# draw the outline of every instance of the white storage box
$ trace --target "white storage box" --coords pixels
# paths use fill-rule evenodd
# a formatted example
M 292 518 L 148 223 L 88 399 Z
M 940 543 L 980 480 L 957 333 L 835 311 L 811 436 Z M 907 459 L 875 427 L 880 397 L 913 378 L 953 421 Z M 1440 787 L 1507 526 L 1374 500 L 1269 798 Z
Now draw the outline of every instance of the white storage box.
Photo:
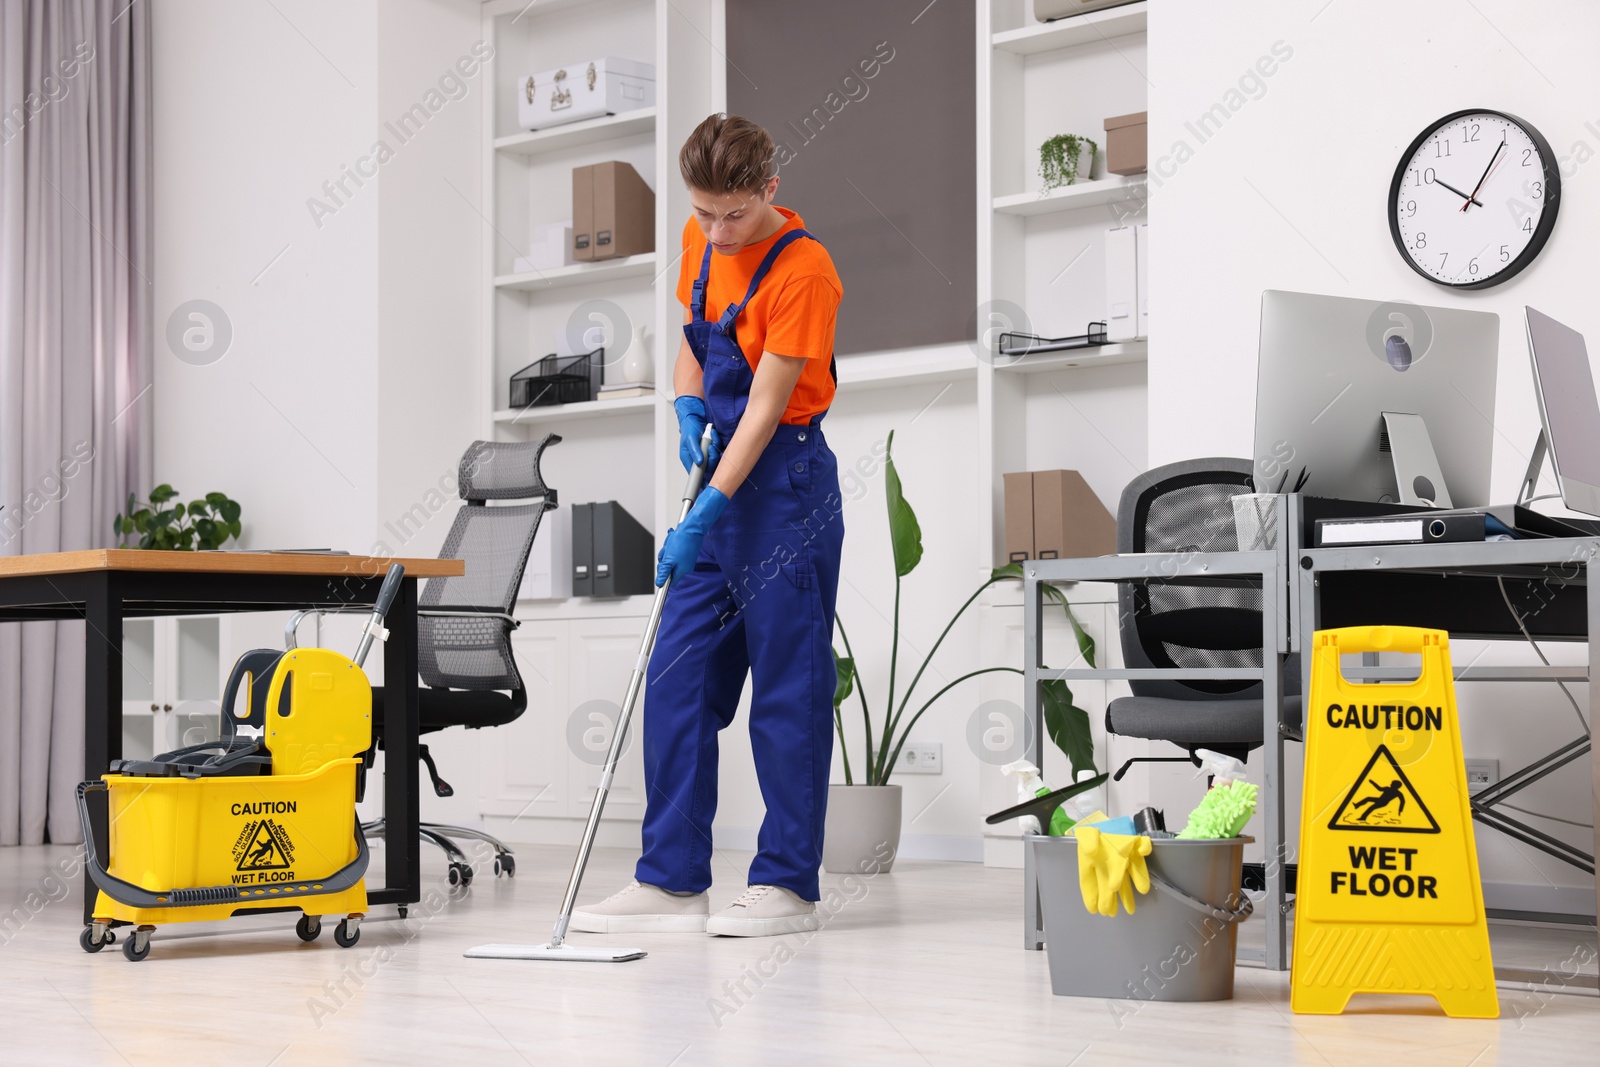
M 549 270 L 571 265 L 575 262 L 571 253 L 573 221 L 567 220 L 562 222 L 537 225 L 533 227 L 529 255 L 515 258 L 514 269 L 518 273 Z
M 653 64 L 612 57 L 605 57 L 523 77 L 518 83 L 518 124 L 529 131 L 654 106 L 656 102 Z

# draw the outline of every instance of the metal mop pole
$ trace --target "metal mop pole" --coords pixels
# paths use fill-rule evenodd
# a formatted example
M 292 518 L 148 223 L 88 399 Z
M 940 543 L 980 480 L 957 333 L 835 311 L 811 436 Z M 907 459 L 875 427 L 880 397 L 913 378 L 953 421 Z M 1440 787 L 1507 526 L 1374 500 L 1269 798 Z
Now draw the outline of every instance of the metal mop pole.
M 655 643 L 667 593 L 671 585 L 670 579 L 656 591 L 651 611 L 638 656 L 634 665 L 580 846 L 565 894 L 561 910 L 555 924 L 550 947 L 560 947 L 564 942 L 571 916 L 617 766 L 620 760 L 622 746 Z M 704 477 L 704 462 L 691 468 L 683 496 L 678 523 L 683 522 L 700 490 Z M 702 458 L 707 455 L 712 441 L 712 429 L 709 424 L 700 442 Z

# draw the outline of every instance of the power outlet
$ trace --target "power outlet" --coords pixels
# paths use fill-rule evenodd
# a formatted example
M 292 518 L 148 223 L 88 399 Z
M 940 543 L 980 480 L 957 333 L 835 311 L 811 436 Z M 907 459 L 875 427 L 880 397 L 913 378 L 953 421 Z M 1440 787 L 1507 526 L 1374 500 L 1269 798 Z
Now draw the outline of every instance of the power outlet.
M 1500 781 L 1499 761 L 1495 759 L 1465 759 L 1466 778 L 1469 794 L 1475 794 Z
M 934 742 L 916 742 L 908 741 L 902 748 L 896 771 L 903 774 L 942 774 L 942 743 Z

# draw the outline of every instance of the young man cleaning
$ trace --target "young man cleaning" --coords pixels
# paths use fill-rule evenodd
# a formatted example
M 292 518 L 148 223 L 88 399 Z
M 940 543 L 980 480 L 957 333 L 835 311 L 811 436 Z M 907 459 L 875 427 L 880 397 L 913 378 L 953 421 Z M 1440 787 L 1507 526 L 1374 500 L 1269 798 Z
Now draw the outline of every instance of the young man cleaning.
M 835 460 L 820 427 L 835 392 L 834 329 L 842 285 L 828 254 L 796 213 L 772 204 L 778 187 L 773 139 L 760 126 L 736 116 L 713 115 L 700 124 L 680 151 L 680 169 L 695 213 L 685 226 L 678 295 L 687 310 L 673 377 L 684 467 L 701 462 L 700 439 L 708 423 L 713 429 L 708 481 L 684 522 L 669 532 L 659 556 L 657 583 L 673 582 L 647 676 L 643 737 L 647 807 L 634 883 L 573 913 L 571 929 L 592 932 L 698 931 L 731 936 L 759 936 L 817 929 L 815 909 L 833 736 L 832 699 L 836 678 L 831 645 L 843 528 Z M 732 723 L 747 673 L 752 683 L 749 730 L 765 811 L 746 892 L 712 917 L 706 891 L 712 882 L 712 823 L 717 801 L 718 732 Z

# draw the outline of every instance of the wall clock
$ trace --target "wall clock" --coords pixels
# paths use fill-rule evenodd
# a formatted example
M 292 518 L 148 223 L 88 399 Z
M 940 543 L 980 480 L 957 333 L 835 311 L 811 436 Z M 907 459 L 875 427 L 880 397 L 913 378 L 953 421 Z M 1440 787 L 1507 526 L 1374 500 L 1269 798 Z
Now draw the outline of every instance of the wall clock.
M 1506 281 L 1527 267 L 1543 248 L 1555 224 L 1560 200 L 1560 174 L 1548 141 L 1535 128 L 1515 116 L 1485 109 L 1469 109 L 1444 116 L 1416 137 L 1402 157 L 1391 182 L 1388 207 L 1390 234 L 1403 259 L 1419 274 L 1439 284 L 1458 289 L 1483 289 Z

